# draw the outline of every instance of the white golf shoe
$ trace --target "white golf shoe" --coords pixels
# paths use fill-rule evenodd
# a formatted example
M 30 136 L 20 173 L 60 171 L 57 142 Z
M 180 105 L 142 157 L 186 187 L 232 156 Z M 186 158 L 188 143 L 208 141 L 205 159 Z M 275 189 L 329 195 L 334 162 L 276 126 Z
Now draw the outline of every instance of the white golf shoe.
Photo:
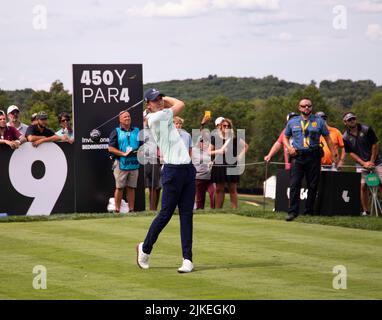
M 143 252 L 142 248 L 143 244 L 143 241 L 136 246 L 137 256 L 137 263 L 140 268 L 144 269 L 148 269 L 149 267 L 149 257 L 150 255 Z
M 181 267 L 178 270 L 179 273 L 187 273 L 192 272 L 194 268 L 193 264 L 190 260 L 186 259 L 183 259 L 183 263 Z

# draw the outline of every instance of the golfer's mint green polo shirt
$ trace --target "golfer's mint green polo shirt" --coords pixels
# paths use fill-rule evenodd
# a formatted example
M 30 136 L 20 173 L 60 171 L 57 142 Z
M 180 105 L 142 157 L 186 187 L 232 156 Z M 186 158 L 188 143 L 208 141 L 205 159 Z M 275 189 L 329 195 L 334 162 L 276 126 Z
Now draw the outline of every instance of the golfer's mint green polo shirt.
M 164 162 L 166 164 L 189 164 L 191 161 L 188 151 L 183 142 L 178 132 L 173 123 L 173 113 L 171 109 L 164 109 L 148 115 L 148 125 L 159 148 L 163 156 Z

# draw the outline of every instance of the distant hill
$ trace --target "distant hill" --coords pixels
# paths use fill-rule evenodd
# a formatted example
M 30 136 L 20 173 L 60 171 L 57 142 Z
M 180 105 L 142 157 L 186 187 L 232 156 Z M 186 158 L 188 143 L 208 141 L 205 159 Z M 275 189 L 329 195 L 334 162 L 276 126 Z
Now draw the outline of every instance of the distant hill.
M 35 91 L 32 89 L 28 88 L 26 89 L 17 90 L 11 91 L 5 91 L 10 102 L 10 104 L 13 104 L 19 106 L 25 106 L 28 99 L 30 99 Z
M 166 81 L 144 84 L 144 89 L 154 87 L 171 96 L 177 97 L 185 101 L 200 99 L 206 101 L 211 101 L 220 96 L 226 97 L 232 101 L 249 101 L 253 99 L 266 99 L 272 97 L 276 97 L 289 96 L 298 90 L 302 90 L 308 86 L 307 84 L 301 84 L 278 79 L 277 77 L 269 76 L 263 78 L 247 77 L 219 77 L 216 75 L 209 75 L 208 77 L 199 79 L 191 79 Z M 354 81 L 353 80 L 340 80 L 332 81 L 324 80 L 318 85 L 320 93 L 325 100 L 331 105 L 343 109 L 351 109 L 354 103 L 370 98 L 377 91 L 382 92 L 382 86 L 378 87 L 372 80 L 366 80 Z M 30 89 L 22 89 L 11 91 L 1 91 L 7 95 L 0 101 L 5 105 L 9 103 L 21 106 L 26 110 L 29 110 L 28 100 L 33 96 L 34 90 Z M 317 85 L 313 81 L 311 84 Z
M 273 76 L 269 76 L 262 78 L 246 77 L 248 78 L 226 77 L 219 77 L 215 75 L 209 75 L 207 78 L 197 79 L 175 80 L 144 84 L 144 89 L 151 87 L 156 87 L 164 93 L 172 96 L 179 97 L 185 101 L 197 99 L 210 101 L 219 96 L 224 96 L 233 101 L 244 100 L 251 100 L 256 98 L 265 99 L 274 96 L 278 97 L 283 96 L 288 96 L 299 90 L 305 89 L 308 85 L 285 81 Z M 373 81 L 369 80 L 364 80 L 356 81 L 339 79 L 335 81 L 324 80 L 318 85 L 320 93 L 331 105 L 345 109 L 350 109 L 355 103 L 371 97 L 376 91 L 382 91 L 382 87 L 377 87 Z M 312 80 L 311 84 L 317 85 Z
M 339 79 L 341 80 L 329 81 L 325 80 L 320 83 L 319 88 L 320 93 L 329 103 L 342 106 L 345 109 L 351 109 L 354 103 L 370 98 L 376 91 L 382 91 L 382 87 L 377 87 L 373 81 L 369 80 L 364 80 L 356 81 Z
M 197 79 L 175 80 L 144 84 L 144 89 L 151 87 L 156 87 L 164 93 L 175 97 L 179 97 L 184 100 L 202 99 L 203 100 L 212 100 L 218 96 L 224 96 L 232 100 L 250 100 L 256 98 L 266 99 L 272 96 L 285 96 L 290 94 L 299 89 L 303 89 L 306 85 L 280 80 L 276 77 L 272 76 L 261 78 L 247 77 L 249 78 L 225 77 L 219 77 L 215 75 L 209 75 L 207 78 Z

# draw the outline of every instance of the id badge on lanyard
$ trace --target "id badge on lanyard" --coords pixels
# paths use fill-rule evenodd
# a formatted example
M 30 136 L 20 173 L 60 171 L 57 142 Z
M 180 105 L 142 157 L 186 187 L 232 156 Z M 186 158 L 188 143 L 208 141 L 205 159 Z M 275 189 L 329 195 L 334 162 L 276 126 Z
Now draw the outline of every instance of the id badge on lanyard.
M 306 129 L 307 129 L 310 123 L 310 121 L 309 121 L 304 125 L 303 121 L 299 122 L 301 123 L 302 133 L 303 131 L 304 139 L 303 137 L 304 148 L 309 148 L 310 144 L 309 133 Z

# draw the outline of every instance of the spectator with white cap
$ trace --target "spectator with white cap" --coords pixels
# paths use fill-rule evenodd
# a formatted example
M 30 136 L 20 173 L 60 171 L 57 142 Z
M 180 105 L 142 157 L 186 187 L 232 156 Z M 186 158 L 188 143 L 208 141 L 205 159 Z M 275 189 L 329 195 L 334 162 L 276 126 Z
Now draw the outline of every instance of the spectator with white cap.
M 10 105 L 7 110 L 7 114 L 9 121 L 7 124 L 7 125 L 15 128 L 23 135 L 25 135 L 27 130 L 28 126 L 20 121 L 20 112 L 19 108 L 15 105 Z
M 215 121 L 215 125 L 216 129 L 220 129 L 220 127 L 221 123 L 226 119 L 223 117 L 218 117 Z
M 7 125 L 6 124 L 6 116 L 4 112 L 5 111 L 0 110 L 0 144 L 4 144 L 8 145 L 11 149 L 17 149 L 20 145 L 24 141 L 20 139 L 23 137 L 21 133 L 16 129 Z

